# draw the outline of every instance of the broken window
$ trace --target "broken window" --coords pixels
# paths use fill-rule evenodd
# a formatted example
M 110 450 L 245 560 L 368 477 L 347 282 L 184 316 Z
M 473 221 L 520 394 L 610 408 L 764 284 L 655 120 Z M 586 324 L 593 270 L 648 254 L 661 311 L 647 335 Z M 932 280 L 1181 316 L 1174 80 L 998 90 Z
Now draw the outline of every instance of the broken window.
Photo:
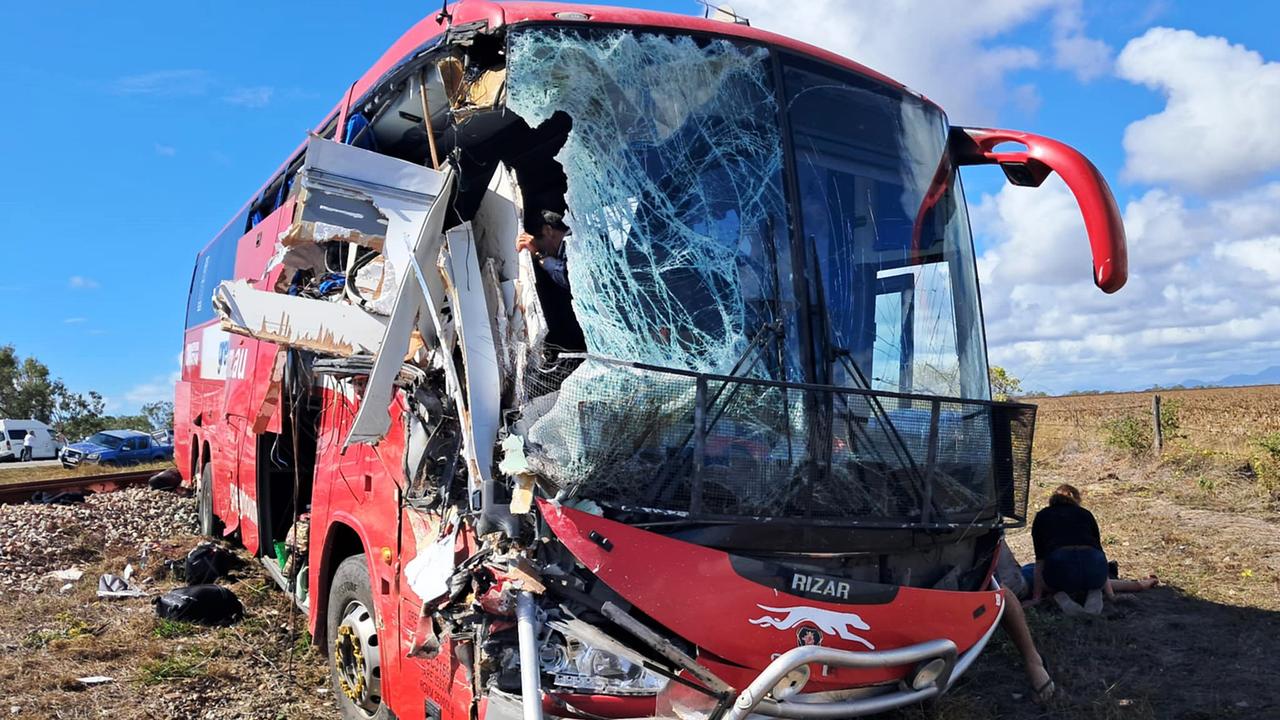
M 767 50 L 725 41 L 623 31 L 529 28 L 510 33 L 507 106 L 534 128 L 563 112 L 572 120 L 572 130 L 557 157 L 567 178 L 566 203 L 573 234 L 567 241 L 573 304 L 591 354 L 689 370 L 729 372 L 761 327 L 790 313 L 782 153 Z M 760 369 L 781 378 L 799 369 L 793 355 L 775 353 Z

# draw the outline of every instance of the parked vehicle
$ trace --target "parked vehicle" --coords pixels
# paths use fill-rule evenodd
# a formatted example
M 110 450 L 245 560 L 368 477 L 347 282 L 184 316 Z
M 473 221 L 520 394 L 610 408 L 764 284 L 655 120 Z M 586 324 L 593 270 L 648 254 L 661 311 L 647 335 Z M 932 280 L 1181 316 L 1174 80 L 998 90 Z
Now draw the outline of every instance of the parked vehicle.
M 0 421 L 0 462 L 20 459 L 25 437 L 29 433 L 35 437 L 31 456 L 33 460 L 56 458 L 64 445 L 57 437 L 49 426 L 39 420 L 25 420 L 8 419 Z
M 71 444 L 64 449 L 60 457 L 64 467 L 73 468 L 85 463 L 112 466 L 132 465 L 173 459 L 173 447 L 158 444 L 150 434 L 132 430 L 108 430 L 96 434 L 80 442 Z
M 355 84 L 341 83 L 340 102 L 195 259 L 175 401 L 176 465 L 197 493 L 202 532 L 239 538 L 305 612 L 344 718 L 472 720 L 675 717 L 850 717 L 920 702 L 943 694 L 983 651 L 1005 609 L 991 576 L 1004 528 L 1025 524 L 1035 406 L 991 401 L 974 247 L 957 167 L 998 163 L 1013 184 L 1036 186 L 1056 170 L 1080 203 L 1093 254 L 1093 280 L 1105 293 L 1120 289 L 1128 276 L 1123 224 L 1105 179 L 1072 147 L 1031 133 L 950 126 L 940 107 L 874 71 L 835 54 L 741 24 L 612 7 L 469 0 L 415 25 Z M 516 249 L 522 226 L 549 248 Z

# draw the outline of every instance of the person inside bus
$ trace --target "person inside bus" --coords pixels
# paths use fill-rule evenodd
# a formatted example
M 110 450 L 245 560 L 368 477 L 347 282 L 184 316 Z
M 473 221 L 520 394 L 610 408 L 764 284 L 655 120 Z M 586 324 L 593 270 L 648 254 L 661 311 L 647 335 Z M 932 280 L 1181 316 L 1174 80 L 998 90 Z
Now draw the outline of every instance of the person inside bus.
M 527 250 L 532 254 L 536 288 L 548 330 L 546 344 L 559 352 L 586 352 L 584 335 L 571 304 L 572 297 L 568 274 L 568 261 L 565 238 L 573 232 L 564 222 L 563 214 L 552 210 L 543 209 L 533 213 L 523 233 L 517 239 L 517 250 Z
M 1072 485 L 1062 484 L 1055 489 L 1048 506 L 1038 512 L 1033 521 L 1032 534 L 1036 558 L 1033 583 L 1032 604 L 1049 593 L 1067 615 L 1098 615 L 1102 611 L 1103 597 L 1114 598 L 1116 592 L 1135 592 L 1151 588 L 1159 582 L 1154 576 L 1138 581 L 1110 579 L 1107 558 L 1102 548 L 1099 527 L 1092 513 L 1081 506 L 1081 492 Z M 1073 596 L 1085 596 L 1083 608 Z

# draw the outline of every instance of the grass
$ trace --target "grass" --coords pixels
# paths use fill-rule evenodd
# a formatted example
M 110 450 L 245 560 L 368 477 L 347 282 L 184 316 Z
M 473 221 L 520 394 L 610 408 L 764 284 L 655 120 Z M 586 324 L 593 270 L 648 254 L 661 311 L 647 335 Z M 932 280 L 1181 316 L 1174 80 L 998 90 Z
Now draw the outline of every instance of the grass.
M 206 675 L 206 667 L 211 660 L 211 656 L 202 652 L 184 651 L 171 656 L 143 663 L 138 669 L 138 680 L 145 685 L 153 685 L 173 681 L 202 677 Z
M 290 600 L 282 593 L 260 591 L 268 581 L 255 563 L 245 563 L 242 575 L 219 581 L 234 591 L 246 607 L 246 620 L 230 627 L 213 628 L 158 618 L 148 599 L 105 601 L 96 599 L 96 577 L 103 572 L 114 572 L 137 557 L 117 549 L 102 549 L 98 538 L 87 537 L 71 541 L 95 549 L 96 559 L 82 564 L 86 576 L 65 593 L 51 589 L 37 594 L 4 593 L 0 609 L 0 677 L 6 718 L 206 717 L 212 709 L 220 717 L 271 718 L 337 717 L 329 693 L 316 691 L 329 686 L 323 657 L 307 643 L 304 618 L 295 621 L 296 635 L 290 636 Z M 163 560 L 182 558 L 200 539 L 185 536 L 172 538 L 151 549 L 149 568 L 163 567 Z M 151 576 L 139 580 L 153 595 L 180 585 L 175 579 Z M 76 679 L 94 674 L 114 677 L 114 683 L 87 689 Z
M 199 631 L 199 627 L 191 623 L 170 620 L 165 618 L 156 618 L 155 625 L 151 633 L 152 637 L 163 639 L 169 639 L 191 635 Z
M 1162 587 L 1107 606 L 1103 617 L 1090 623 L 1069 619 L 1052 607 L 1031 608 L 1026 616 L 1036 642 L 1063 694 L 1046 707 L 1032 703 L 1018 654 L 1000 633 L 953 691 L 928 708 L 914 708 L 890 716 L 905 720 L 953 720 L 1008 719 L 1131 720 L 1233 718 L 1280 718 L 1280 683 L 1255 680 L 1280 652 L 1280 501 L 1258 466 L 1280 460 L 1271 450 L 1280 448 L 1280 386 L 1160 393 L 1175 402 L 1176 427 L 1166 426 L 1166 451 L 1157 458 L 1141 443 L 1109 443 L 1113 422 L 1128 415 L 1149 434 L 1151 429 L 1150 394 L 1102 395 L 1039 399 L 1030 513 L 1045 505 L 1054 486 L 1067 481 L 1084 491 L 1084 503 L 1097 517 L 1107 555 L 1120 563 L 1122 577 L 1160 576 Z M 1034 559 L 1029 528 L 1009 531 L 1009 544 L 1023 563 Z
M 124 467 L 106 467 L 98 465 L 84 464 L 72 469 L 65 469 L 61 465 L 43 466 L 32 466 L 22 463 L 10 463 L 0 464 L 0 484 L 27 482 L 30 481 L 89 476 L 117 472 L 136 471 L 153 471 L 157 472 L 175 467 L 171 461 L 163 461 Z

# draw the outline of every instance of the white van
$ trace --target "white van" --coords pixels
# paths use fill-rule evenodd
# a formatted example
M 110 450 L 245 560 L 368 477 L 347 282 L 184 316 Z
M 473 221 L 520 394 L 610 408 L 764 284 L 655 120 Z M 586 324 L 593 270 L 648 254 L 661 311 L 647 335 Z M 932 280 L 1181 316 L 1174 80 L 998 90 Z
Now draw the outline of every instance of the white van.
M 56 439 L 51 428 L 42 422 L 35 420 L 7 420 L 0 420 L 0 462 L 20 459 L 25 436 L 30 432 L 35 437 L 32 449 L 32 459 L 52 459 L 57 458 L 64 444 Z

